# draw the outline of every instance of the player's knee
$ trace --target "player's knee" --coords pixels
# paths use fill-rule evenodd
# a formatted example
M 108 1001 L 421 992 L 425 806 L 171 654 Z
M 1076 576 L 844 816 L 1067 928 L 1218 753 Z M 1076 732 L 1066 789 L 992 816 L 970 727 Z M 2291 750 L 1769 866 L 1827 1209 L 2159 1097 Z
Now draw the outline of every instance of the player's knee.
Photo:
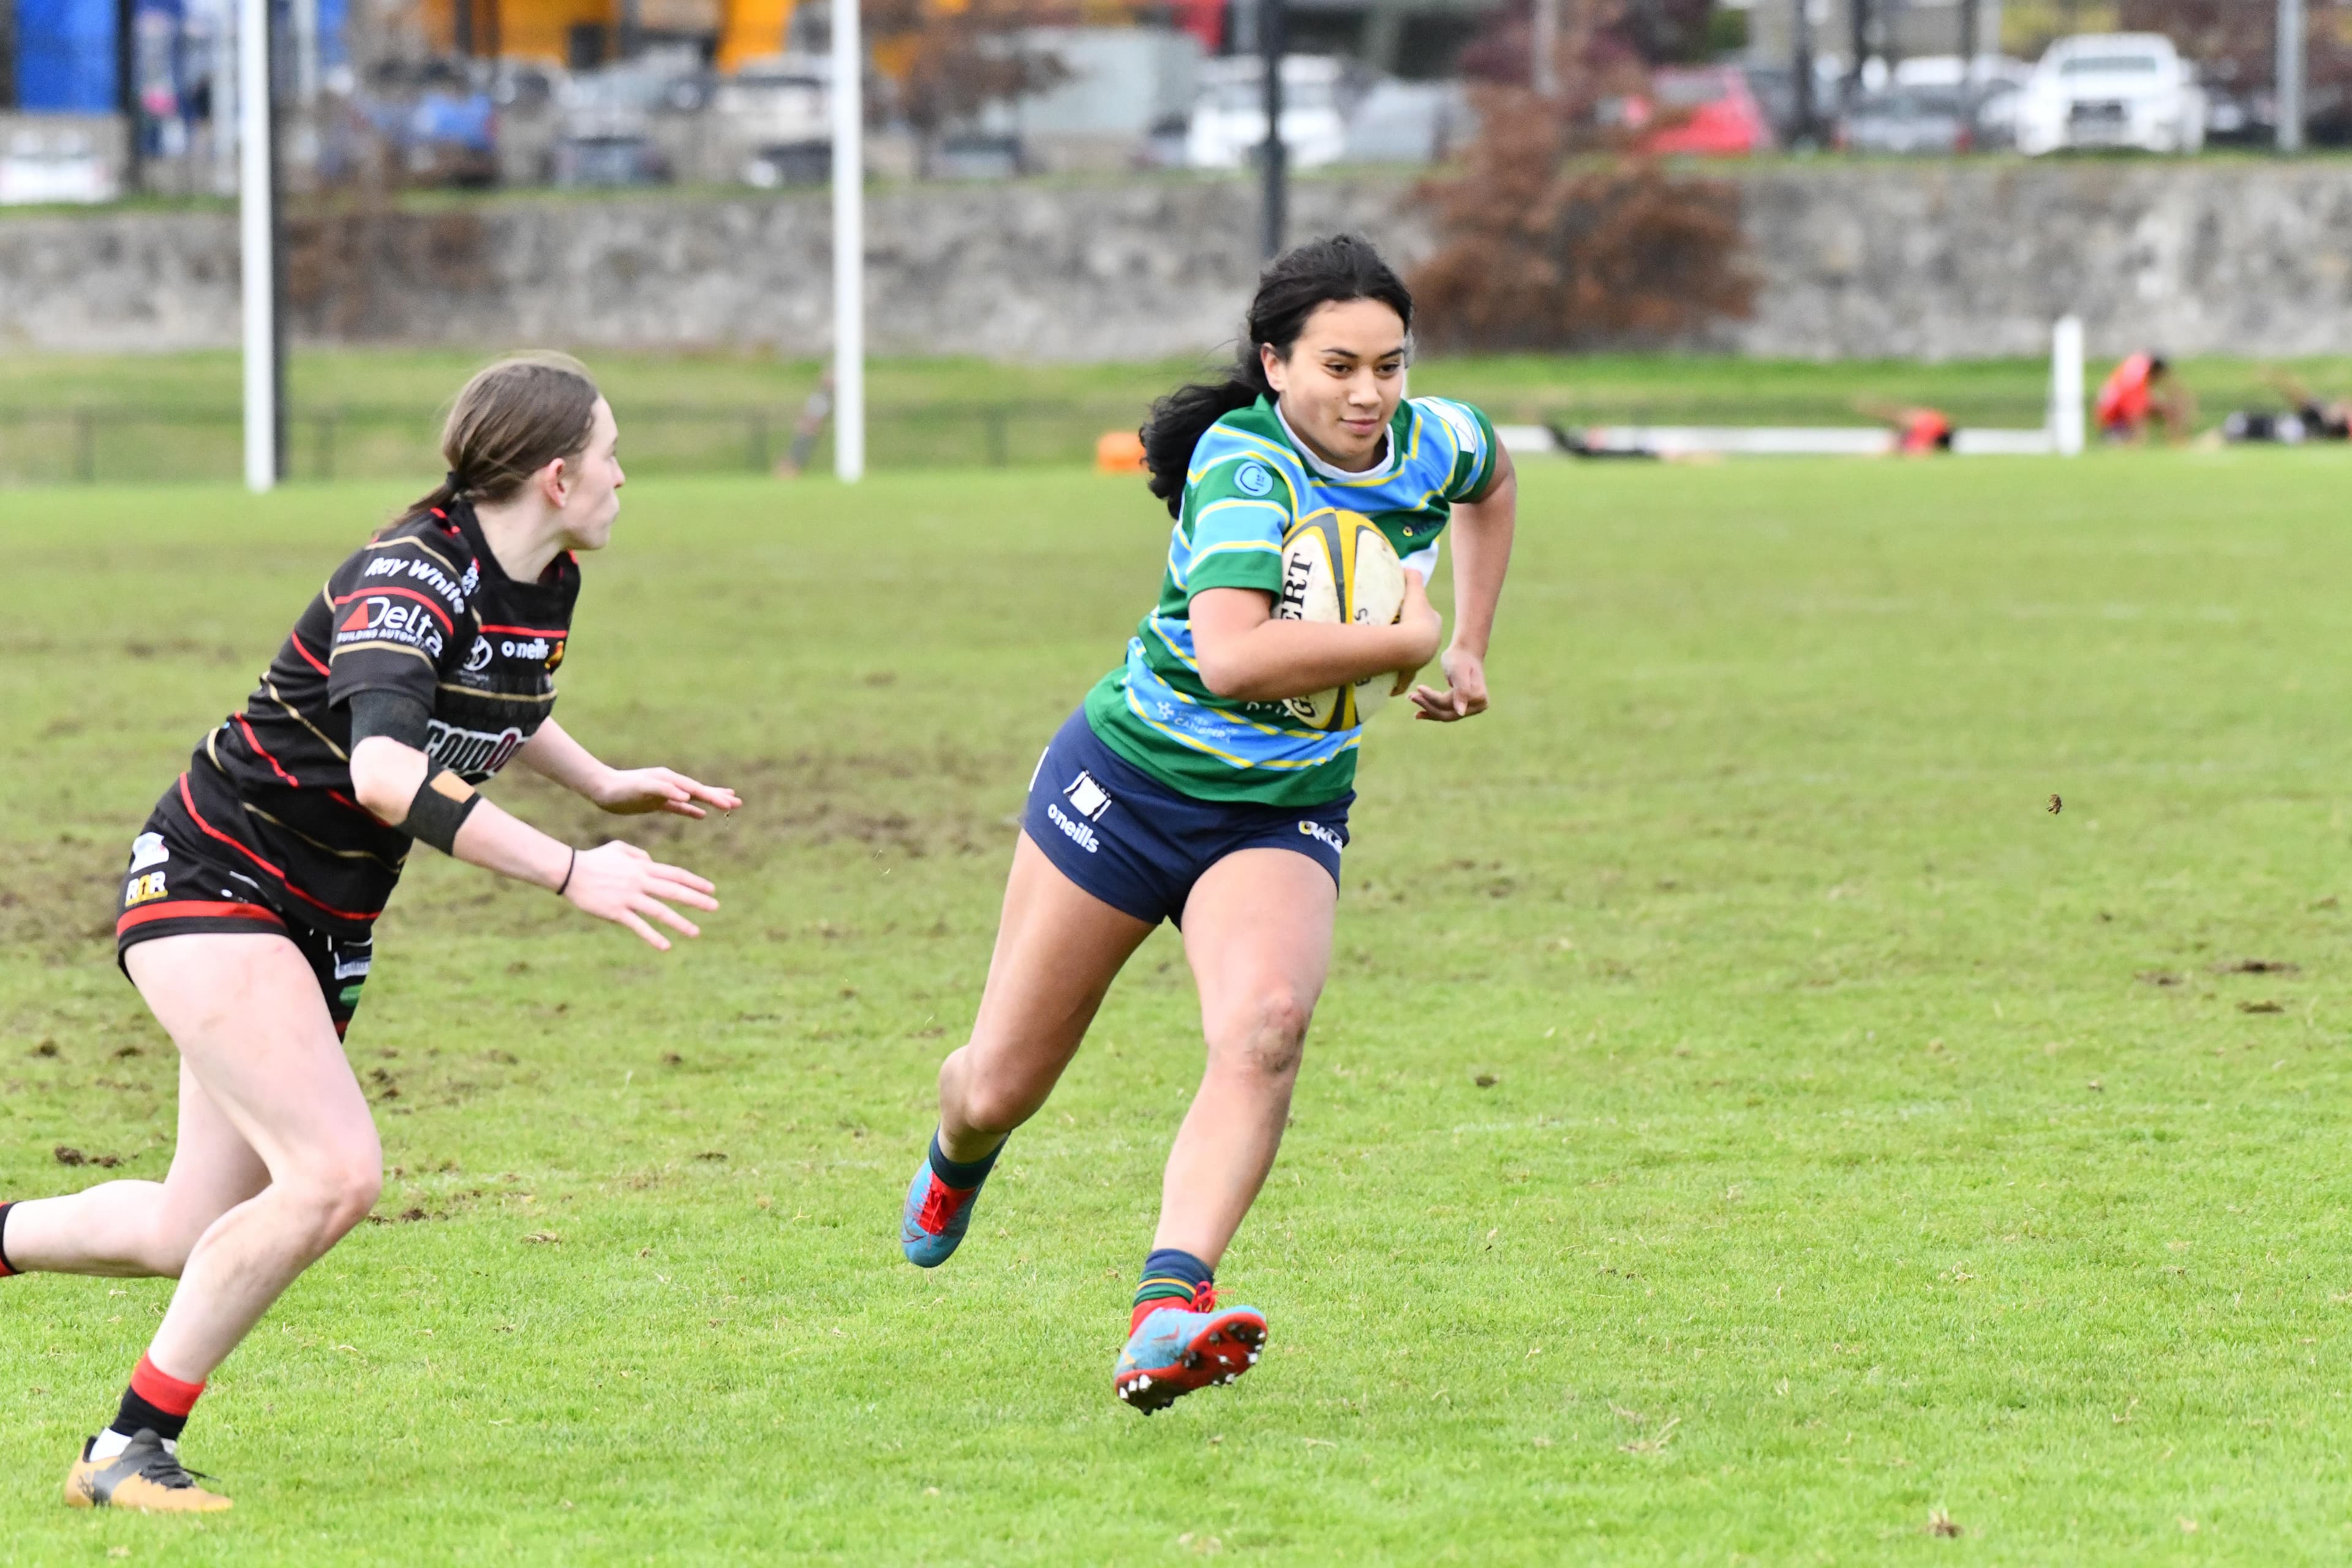
M 330 1205 L 328 1218 L 337 1238 L 360 1224 L 373 1208 L 382 1193 L 383 1176 L 380 1160 L 356 1161 L 335 1171 L 329 1192 Z
M 1259 1077 L 1282 1079 L 1297 1073 L 1312 1013 L 1312 1002 L 1286 987 L 1271 987 L 1256 994 L 1223 1033 L 1225 1038 L 1211 1042 L 1215 1052 L 1229 1066 Z
M 156 1277 L 179 1279 L 194 1248 L 218 1215 L 215 1214 L 167 1211 L 162 1214 L 149 1237 L 144 1261 Z
M 1034 1113 L 1038 1101 L 1024 1085 L 969 1080 L 964 1087 L 961 1108 L 962 1119 L 971 1128 L 986 1132 L 1010 1132 Z
M 310 1249 L 320 1254 L 362 1222 L 373 1209 L 383 1189 L 381 1160 L 354 1155 L 323 1161 L 290 1184 L 297 1196 Z

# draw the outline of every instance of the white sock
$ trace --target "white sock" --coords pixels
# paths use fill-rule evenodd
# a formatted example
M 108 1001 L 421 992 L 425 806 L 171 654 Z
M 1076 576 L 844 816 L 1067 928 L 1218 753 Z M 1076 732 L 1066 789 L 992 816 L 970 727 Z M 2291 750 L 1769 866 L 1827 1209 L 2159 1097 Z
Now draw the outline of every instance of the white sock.
M 91 1447 L 89 1457 L 94 1462 L 116 1458 L 126 1450 L 131 1437 L 110 1428 L 98 1435 Z M 166 1451 L 175 1456 L 178 1445 L 176 1439 L 163 1439 L 163 1446 Z

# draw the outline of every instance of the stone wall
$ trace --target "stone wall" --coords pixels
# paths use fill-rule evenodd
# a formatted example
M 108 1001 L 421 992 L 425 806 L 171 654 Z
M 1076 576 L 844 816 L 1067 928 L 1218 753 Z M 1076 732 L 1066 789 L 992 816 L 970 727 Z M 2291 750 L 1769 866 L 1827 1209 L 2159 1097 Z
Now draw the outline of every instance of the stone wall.
M 2292 166 L 2236 159 L 2180 162 L 2104 160 L 1781 167 L 1744 178 L 1744 226 L 1765 283 L 1755 317 L 1727 334 L 1727 345 L 1751 353 L 1791 356 L 1961 358 L 2043 352 L 2051 321 L 2071 310 L 2084 316 L 2092 353 L 2112 355 L 2155 343 L 2177 353 L 2220 353 L 2268 356 L 2352 353 L 2352 164 L 2333 159 Z
M 1754 319 L 1719 328 L 1703 346 L 1772 356 L 1945 358 L 2042 353 L 2052 318 L 2077 310 L 2099 354 L 2156 342 L 2174 353 L 2352 353 L 2352 164 L 2107 161 L 2026 164 L 2005 160 L 1972 163 L 1775 164 L 1738 173 L 1751 261 L 1763 281 Z M 567 200 L 526 196 L 299 225 L 289 260 L 294 331 L 307 340 L 648 348 L 758 345 L 793 354 L 821 354 L 829 338 L 829 207 L 822 192 L 769 195 L 654 195 Z M 1255 197 L 1246 181 L 1151 179 L 915 186 L 879 191 L 869 203 L 869 337 L 876 352 L 1034 359 L 1135 359 L 1208 349 L 1232 337 L 1255 269 Z M 235 219 L 226 213 L 0 216 L 0 350 L 163 350 L 233 344 L 238 318 Z M 1304 180 L 1294 188 L 1293 233 L 1365 227 L 1408 264 L 1432 243 L 1402 178 Z

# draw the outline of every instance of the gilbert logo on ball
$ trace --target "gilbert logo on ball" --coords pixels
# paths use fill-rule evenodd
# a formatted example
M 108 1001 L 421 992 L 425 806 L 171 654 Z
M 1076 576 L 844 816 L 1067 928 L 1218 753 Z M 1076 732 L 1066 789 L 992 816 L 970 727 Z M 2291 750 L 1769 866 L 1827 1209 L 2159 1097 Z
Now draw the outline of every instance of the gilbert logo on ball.
M 1299 519 L 1284 539 L 1282 588 L 1274 613 L 1277 618 L 1327 623 L 1393 624 L 1401 614 L 1404 594 L 1403 569 L 1392 545 L 1376 524 L 1360 513 L 1324 508 Z M 1359 727 L 1389 695 L 1393 678 L 1384 673 L 1358 683 L 1287 700 L 1283 705 L 1293 721 L 1318 731 L 1335 731 Z

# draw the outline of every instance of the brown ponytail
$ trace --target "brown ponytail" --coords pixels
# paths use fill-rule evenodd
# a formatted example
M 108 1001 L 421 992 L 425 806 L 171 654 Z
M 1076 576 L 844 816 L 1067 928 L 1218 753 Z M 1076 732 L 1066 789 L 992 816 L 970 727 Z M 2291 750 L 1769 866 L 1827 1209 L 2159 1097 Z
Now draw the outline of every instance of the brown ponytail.
M 594 405 L 601 395 L 587 367 L 571 355 L 541 350 L 510 356 L 478 371 L 457 395 L 444 426 L 440 451 L 449 468 L 441 484 L 404 510 L 402 521 L 436 511 L 444 515 L 457 500 L 497 502 L 513 497 L 533 473 L 554 459 L 574 458 L 585 449 L 593 429 Z

